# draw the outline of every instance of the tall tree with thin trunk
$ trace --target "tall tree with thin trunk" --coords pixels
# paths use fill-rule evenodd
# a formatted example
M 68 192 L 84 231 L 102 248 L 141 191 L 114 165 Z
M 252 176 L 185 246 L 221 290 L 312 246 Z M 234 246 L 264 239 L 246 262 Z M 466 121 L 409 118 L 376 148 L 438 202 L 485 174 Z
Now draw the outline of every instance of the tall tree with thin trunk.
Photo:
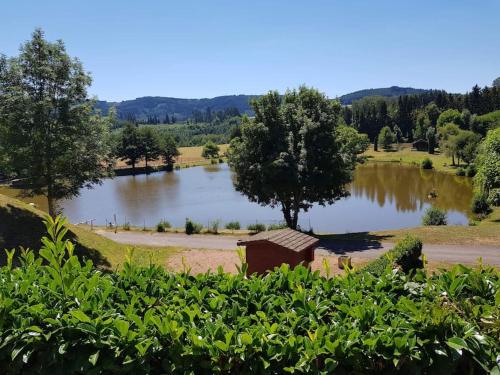
M 127 122 L 125 126 L 122 130 L 119 137 L 117 144 L 116 156 L 120 159 L 125 161 L 127 165 L 133 166 L 132 167 L 133 174 L 135 174 L 135 168 L 136 164 L 140 161 L 143 155 L 141 144 L 141 138 L 137 126 L 131 122 Z
M 180 155 L 175 139 L 168 133 L 164 133 L 160 139 L 160 154 L 163 159 L 165 165 L 167 170 L 172 170 L 175 162 L 175 158 Z
M 297 228 L 299 211 L 308 209 L 315 203 L 322 205 L 331 204 L 337 200 L 348 195 L 346 186 L 351 180 L 356 161 L 355 153 L 363 152 L 368 143 L 365 136 L 357 142 L 350 139 L 359 135 L 354 129 L 350 132 L 339 126 L 341 107 L 339 102 L 330 100 L 323 94 L 312 88 L 302 87 L 298 90 L 288 91 L 282 96 L 277 92 L 271 92 L 253 101 L 252 105 L 255 112 L 255 119 L 244 118 L 242 125 L 242 136 L 232 139 L 229 151 L 229 161 L 236 174 L 235 187 L 252 201 L 260 204 L 280 207 L 289 228 Z M 358 147 L 361 142 L 364 146 Z
M 141 154 L 145 161 L 146 173 L 148 170 L 148 163 L 159 158 L 161 149 L 160 148 L 160 141 L 158 133 L 149 127 L 143 127 L 139 129 L 139 137 Z
M 43 30 L 36 29 L 31 39 L 20 47 L 20 56 L 8 59 L 2 56 L 0 64 L 0 121 L 4 124 L 0 136 L 2 147 L 9 158 L 10 166 L 16 175 L 23 180 L 27 194 L 42 194 L 47 196 L 50 216 L 57 214 L 57 200 L 78 195 L 80 189 L 100 182 L 109 173 L 109 165 L 106 161 L 109 154 L 108 120 L 93 112 L 94 101 L 88 99 L 87 88 L 91 82 L 90 76 L 86 73 L 78 59 L 71 58 L 66 52 L 63 41 L 52 43 L 45 40 Z

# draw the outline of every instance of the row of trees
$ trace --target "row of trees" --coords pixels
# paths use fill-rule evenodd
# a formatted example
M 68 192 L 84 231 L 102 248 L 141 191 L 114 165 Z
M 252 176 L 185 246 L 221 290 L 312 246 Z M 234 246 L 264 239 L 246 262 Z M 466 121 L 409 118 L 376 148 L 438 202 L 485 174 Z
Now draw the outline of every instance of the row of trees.
M 439 116 L 448 110 L 452 110 L 454 114 L 458 113 L 461 118 L 460 123 L 462 129 L 474 131 L 484 136 L 488 129 L 480 120 L 480 116 L 500 109 L 500 87 L 495 85 L 481 89 L 476 84 L 468 94 L 449 94 L 443 91 L 431 91 L 416 95 L 408 95 L 402 96 L 397 99 L 381 97 L 366 97 L 360 100 L 353 102 L 352 107 L 343 107 L 343 117 L 346 124 L 354 126 L 359 131 L 368 135 L 371 141 L 376 145 L 378 135 L 384 126 L 389 126 L 392 130 L 396 124 L 406 140 L 425 139 L 427 130 L 431 126 L 436 127 Z
M 149 125 L 168 124 L 175 124 L 177 120 L 174 114 L 173 113 L 170 117 L 168 113 L 166 113 L 164 118 L 160 120 L 160 117 L 156 115 L 148 115 L 145 122 L 144 123 Z M 132 122 L 136 123 L 135 118 Z
M 189 120 L 190 123 L 210 123 L 214 122 L 219 123 L 224 121 L 232 117 L 240 117 L 241 115 L 239 111 L 236 107 L 229 107 L 222 110 L 216 111 L 215 112 L 209 107 L 207 107 L 206 110 L 194 110 L 190 119 Z
M 144 160 L 147 170 L 149 162 L 161 158 L 167 169 L 172 169 L 175 159 L 179 154 L 175 140 L 169 133 L 165 132 L 160 133 L 150 127 L 139 127 L 135 124 L 127 123 L 120 133 L 115 137 L 114 148 L 116 157 L 125 160 L 128 165 L 132 166 L 134 174 L 136 165 L 140 160 Z

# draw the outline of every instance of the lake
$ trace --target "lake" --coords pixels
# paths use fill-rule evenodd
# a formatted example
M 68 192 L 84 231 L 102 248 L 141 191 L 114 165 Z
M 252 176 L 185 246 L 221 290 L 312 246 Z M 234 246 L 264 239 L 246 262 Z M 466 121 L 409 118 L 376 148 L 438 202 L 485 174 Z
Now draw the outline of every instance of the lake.
M 250 202 L 233 188 L 232 180 L 234 176 L 226 164 L 196 167 L 167 172 L 160 172 L 147 175 L 123 176 L 108 179 L 93 189 L 83 189 L 80 196 L 74 199 L 61 201 L 60 205 L 71 222 L 78 223 L 94 218 L 97 225 L 112 221 L 115 214 L 119 225 L 127 222 L 135 226 L 154 226 L 162 219 L 168 220 L 173 226 L 183 226 L 187 217 L 206 226 L 211 220 L 219 220 L 223 223 L 235 220 L 246 226 L 257 221 L 266 224 L 282 222 L 282 214 L 279 208 L 264 207 Z M 334 232 L 341 233 L 402 228 L 420 225 L 423 212 L 433 203 L 447 211 L 449 225 L 467 225 L 472 192 L 471 179 L 392 163 L 367 163 L 356 168 L 354 180 L 350 187 L 351 196 L 326 207 L 316 205 L 307 212 L 299 214 L 299 223 L 303 229 L 313 228 L 317 232 Z M 41 199 L 27 198 L 43 207 L 47 205 Z M 438 193 L 437 199 L 431 199 L 427 196 L 432 189 Z

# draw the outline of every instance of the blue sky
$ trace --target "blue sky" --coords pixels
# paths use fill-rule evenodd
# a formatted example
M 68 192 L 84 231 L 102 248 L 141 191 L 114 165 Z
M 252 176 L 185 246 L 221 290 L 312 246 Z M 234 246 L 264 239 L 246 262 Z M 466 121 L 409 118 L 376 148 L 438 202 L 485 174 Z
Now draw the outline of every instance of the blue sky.
M 193 98 L 233 94 L 260 94 L 272 89 L 283 90 L 305 84 L 316 87 L 332 97 L 361 89 L 396 85 L 423 88 L 440 88 L 455 92 L 465 92 L 475 84 L 488 85 L 500 74 L 500 0 L 418 0 L 378 0 L 311 1 L 279 0 L 204 0 L 161 1 L 101 0 L 72 1 L 64 0 L 4 0 L 0 5 L 0 52 L 10 56 L 17 54 L 19 45 L 28 38 L 35 27 L 43 27 L 49 40 L 63 39 L 70 54 L 79 57 L 94 79 L 90 93 L 104 100 L 120 100 L 154 95 Z

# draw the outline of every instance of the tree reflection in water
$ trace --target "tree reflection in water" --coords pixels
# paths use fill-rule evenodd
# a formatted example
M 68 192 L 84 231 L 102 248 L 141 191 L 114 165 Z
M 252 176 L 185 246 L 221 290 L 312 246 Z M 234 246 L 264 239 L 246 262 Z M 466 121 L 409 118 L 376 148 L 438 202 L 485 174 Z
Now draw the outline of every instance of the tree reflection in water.
M 455 176 L 450 174 L 426 170 L 411 166 L 405 166 L 398 163 L 369 163 L 359 166 L 356 170 L 354 179 L 350 189 L 352 195 L 358 197 L 368 197 L 372 202 L 376 201 L 382 208 L 388 202 L 395 203 L 396 209 L 401 212 L 421 210 L 425 203 L 434 204 L 443 209 L 458 211 L 468 215 L 470 211 L 470 203 L 472 196 L 472 186 L 470 178 Z M 431 191 L 437 192 L 437 198 L 433 199 L 428 196 Z

